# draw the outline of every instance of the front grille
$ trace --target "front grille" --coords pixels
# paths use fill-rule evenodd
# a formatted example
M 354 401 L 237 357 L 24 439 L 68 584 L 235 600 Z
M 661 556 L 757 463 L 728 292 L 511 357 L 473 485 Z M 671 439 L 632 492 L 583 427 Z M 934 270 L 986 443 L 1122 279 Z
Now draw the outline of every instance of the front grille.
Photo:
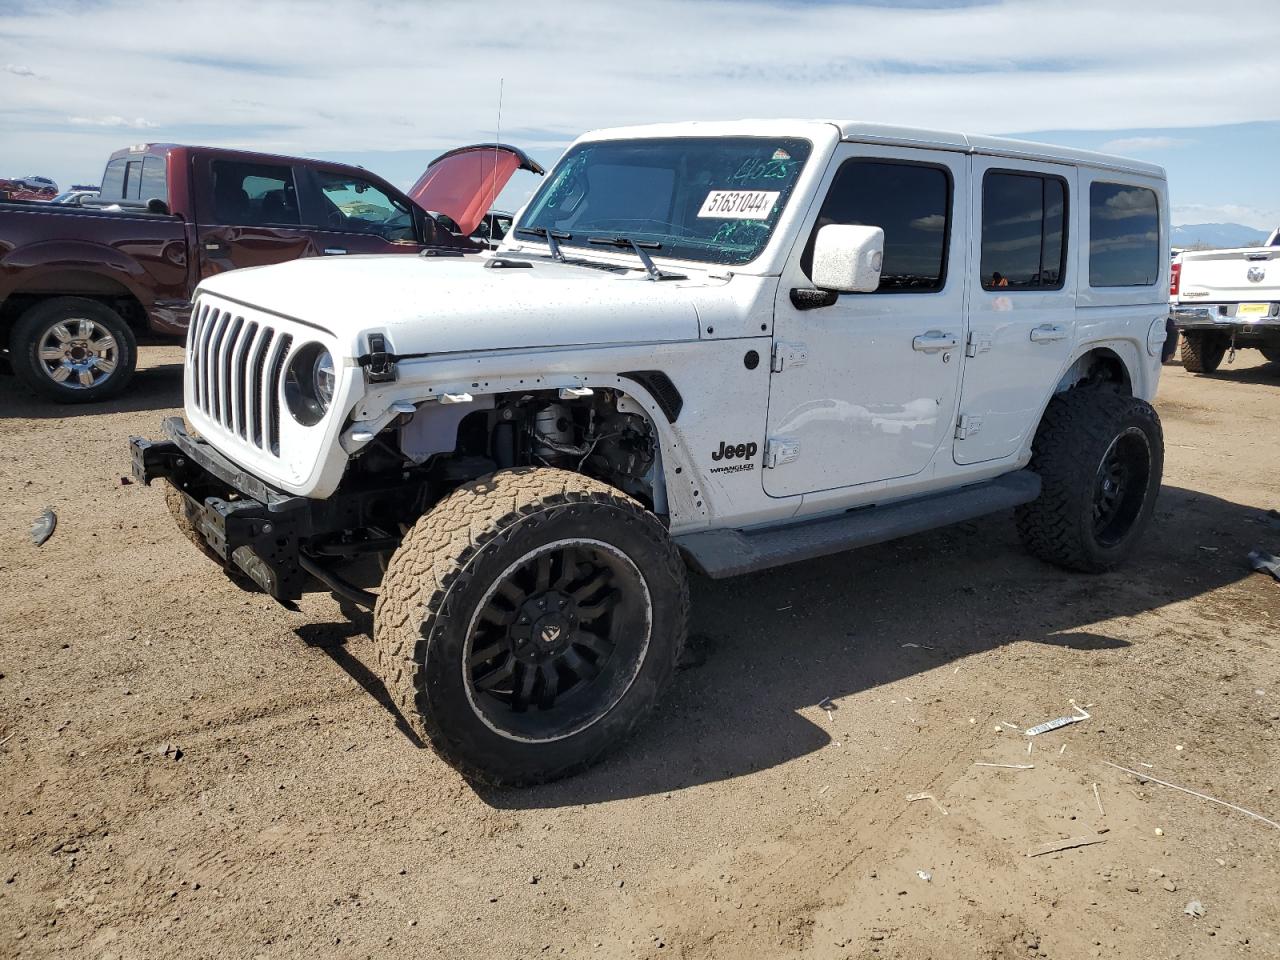
M 196 308 L 188 339 L 188 361 L 192 400 L 197 408 L 227 431 L 258 448 L 279 457 L 280 399 L 285 362 L 294 338 L 262 322 L 250 321 L 232 311 L 203 304 Z

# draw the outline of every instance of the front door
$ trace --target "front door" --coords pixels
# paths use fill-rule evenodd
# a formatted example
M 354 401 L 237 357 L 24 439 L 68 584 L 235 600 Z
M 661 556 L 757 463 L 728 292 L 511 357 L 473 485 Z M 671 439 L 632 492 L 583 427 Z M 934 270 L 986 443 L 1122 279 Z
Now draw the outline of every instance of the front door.
M 393 194 L 374 183 L 344 170 L 308 169 L 303 175 L 303 220 L 315 232 L 317 246 L 321 255 L 416 253 L 423 249 L 423 228 L 432 231 L 428 243 L 436 240 L 434 223 L 403 197 Z
M 960 153 L 842 144 L 825 179 L 822 207 L 811 215 L 804 247 L 794 252 L 779 286 L 775 315 L 775 347 L 767 433 L 771 449 L 788 459 L 764 471 L 764 487 L 769 496 L 788 496 L 916 475 L 928 466 L 940 446 L 952 436 L 964 341 L 968 210 L 968 157 Z M 807 308 L 802 298 L 793 304 L 792 289 L 812 289 L 809 275 L 815 231 L 828 223 L 873 225 L 884 229 L 885 245 L 880 288 L 875 293 L 841 294 L 833 305 Z
M 971 464 L 1012 456 L 1021 449 L 1026 433 L 1032 429 L 1048 391 L 1069 358 L 1075 342 L 1075 259 L 1069 256 L 1075 172 L 1071 167 L 978 156 L 973 161 L 974 195 L 971 202 L 974 225 L 971 255 L 979 265 L 977 282 L 970 285 L 968 311 L 972 343 L 965 364 L 960 426 L 954 448 L 956 463 Z

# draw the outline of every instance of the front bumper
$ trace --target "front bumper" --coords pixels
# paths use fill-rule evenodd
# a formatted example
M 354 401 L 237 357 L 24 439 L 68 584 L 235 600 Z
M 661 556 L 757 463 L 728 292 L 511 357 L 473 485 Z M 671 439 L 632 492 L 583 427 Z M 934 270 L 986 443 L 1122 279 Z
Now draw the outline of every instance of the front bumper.
M 299 561 L 299 543 L 312 534 L 312 513 L 305 499 L 279 493 L 243 471 L 207 443 L 188 434 L 182 419 L 174 417 L 164 420 L 165 441 L 131 437 L 129 441 L 134 478 L 146 485 L 157 479 L 169 480 L 188 499 L 188 515 L 199 534 L 229 570 L 233 567 L 243 572 L 267 593 L 280 600 L 291 601 L 299 598 L 308 578 Z
M 241 571 L 264 591 L 285 604 L 298 600 L 304 592 L 320 589 L 351 590 L 323 566 L 326 558 L 350 559 L 353 555 L 395 546 L 389 537 L 350 542 L 349 533 L 377 527 L 395 529 L 387 520 L 396 505 L 404 502 L 405 490 L 387 486 L 337 493 L 323 501 L 282 493 L 242 469 L 202 439 L 189 435 L 182 419 L 176 416 L 163 421 L 164 440 L 129 438 L 134 478 L 146 485 L 157 479 L 169 480 L 187 498 L 188 514 L 197 532 L 228 569 Z

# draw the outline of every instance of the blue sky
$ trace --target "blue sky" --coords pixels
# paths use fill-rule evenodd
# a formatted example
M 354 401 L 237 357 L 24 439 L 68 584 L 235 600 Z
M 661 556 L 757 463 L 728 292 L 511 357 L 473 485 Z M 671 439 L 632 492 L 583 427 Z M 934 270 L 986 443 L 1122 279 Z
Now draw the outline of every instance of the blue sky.
M 1272 173 L 1280 148 L 1280 5 L 1268 0 L 1057 0 L 921 0 L 893 3 L 738 0 L 558 0 L 550 4 L 333 0 L 191 0 L 0 0 L 0 176 L 42 173 L 63 182 L 95 181 L 110 150 L 146 139 L 206 143 L 349 160 L 407 186 L 435 154 L 457 144 L 492 139 L 503 77 L 503 136 L 548 164 L 582 130 L 638 122 L 759 116 L 834 117 L 1024 137 L 1140 157 L 1168 167 L 1175 223 L 1229 220 L 1268 229 L 1280 222 L 1280 180 Z M 527 174 L 514 181 L 502 201 L 516 207 L 536 184 Z

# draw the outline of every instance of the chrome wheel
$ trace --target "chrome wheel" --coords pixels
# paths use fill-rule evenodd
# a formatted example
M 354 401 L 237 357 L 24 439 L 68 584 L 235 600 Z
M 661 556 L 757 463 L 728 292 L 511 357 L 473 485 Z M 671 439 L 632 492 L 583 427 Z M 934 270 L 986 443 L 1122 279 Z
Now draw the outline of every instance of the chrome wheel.
M 612 545 L 596 540 L 560 540 L 531 551 L 512 564 L 490 585 L 472 617 L 464 650 L 463 670 L 468 700 L 478 716 L 492 731 L 510 739 L 528 742 L 549 742 L 576 734 L 605 716 L 625 695 L 646 659 L 652 627 L 652 603 L 647 582 L 630 558 Z
M 40 367 L 50 379 L 64 389 L 86 390 L 100 385 L 113 375 L 120 360 L 118 343 L 110 330 L 95 320 L 84 317 L 55 321 L 41 333 L 36 343 L 36 355 Z

